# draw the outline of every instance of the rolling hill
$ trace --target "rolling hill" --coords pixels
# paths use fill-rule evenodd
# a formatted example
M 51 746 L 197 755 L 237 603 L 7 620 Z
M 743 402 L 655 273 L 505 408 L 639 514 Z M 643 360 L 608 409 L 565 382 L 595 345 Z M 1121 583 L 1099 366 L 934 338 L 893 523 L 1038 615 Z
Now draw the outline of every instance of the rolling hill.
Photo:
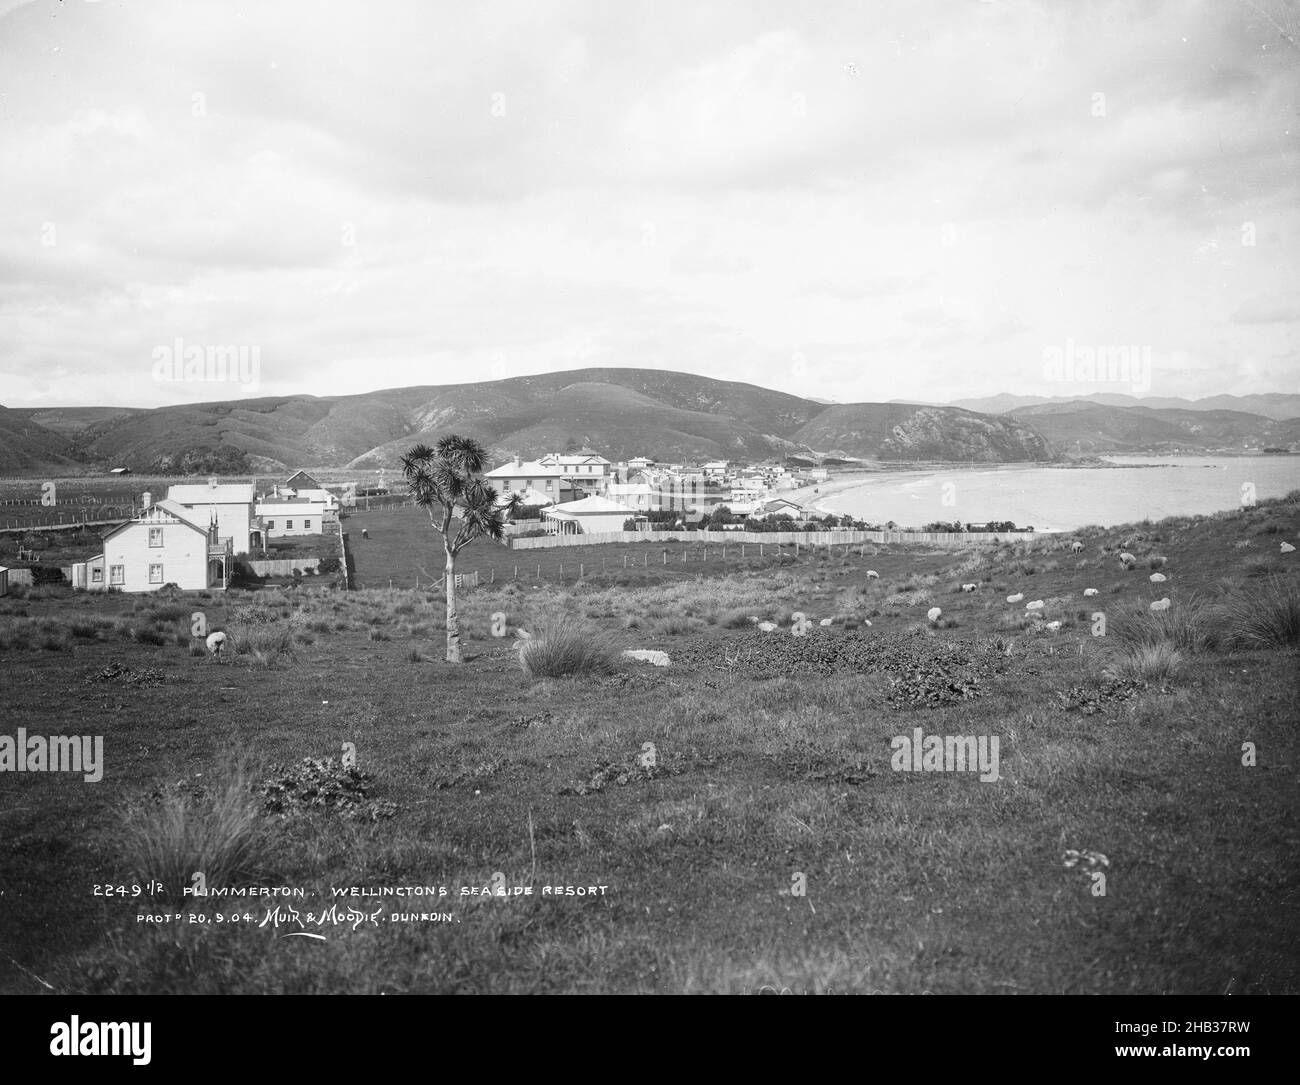
M 82 407 L 9 410 L 0 415 L 0 474 L 32 473 L 57 464 L 127 465 L 138 471 L 219 470 L 226 464 L 232 470 L 279 471 L 302 466 L 364 469 L 393 468 L 412 445 L 453 431 L 472 435 L 487 447 L 493 460 L 589 445 L 614 460 L 645 454 L 663 461 L 724 458 L 756 460 L 808 452 L 888 462 L 938 461 L 984 463 L 1045 461 L 1058 456 L 1133 451 L 1198 451 L 1300 443 L 1300 420 L 1278 421 L 1243 411 L 1103 404 L 1092 400 L 1055 400 L 1017 407 L 1013 413 L 991 414 L 954 406 L 889 403 L 826 403 L 752 385 L 663 370 L 594 368 L 484 382 L 406 387 L 347 396 L 296 395 L 140 409 Z
M 947 405 L 984 413 L 1002 414 L 1019 413 L 1026 407 L 1077 402 L 1085 402 L 1115 407 L 1132 407 L 1185 410 L 1201 412 L 1220 411 L 1242 412 L 1280 421 L 1300 418 L 1300 395 L 1277 393 L 1238 396 L 1220 395 L 1193 400 L 1176 397 L 1154 397 L 1140 398 L 1120 393 L 1095 393 L 1072 397 L 1019 396 L 1006 393 L 993 396 L 953 401 Z

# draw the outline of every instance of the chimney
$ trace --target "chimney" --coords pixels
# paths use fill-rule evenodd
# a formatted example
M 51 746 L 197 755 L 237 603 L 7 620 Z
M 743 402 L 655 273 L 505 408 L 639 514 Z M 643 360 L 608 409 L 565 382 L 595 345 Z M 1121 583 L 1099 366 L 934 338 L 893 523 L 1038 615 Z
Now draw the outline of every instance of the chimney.
M 522 456 L 517 452 L 514 456 L 514 467 L 519 469 L 522 465 Z
M 151 494 L 148 490 L 142 493 L 142 509 L 148 509 L 151 505 Z
M 214 489 L 218 486 L 218 481 L 216 477 L 209 477 L 208 484 L 210 489 Z

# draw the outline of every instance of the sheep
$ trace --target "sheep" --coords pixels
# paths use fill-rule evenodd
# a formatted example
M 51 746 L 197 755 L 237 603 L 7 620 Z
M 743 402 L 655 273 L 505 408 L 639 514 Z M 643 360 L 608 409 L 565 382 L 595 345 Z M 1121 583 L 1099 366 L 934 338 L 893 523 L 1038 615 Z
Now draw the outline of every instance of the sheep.
M 761 620 L 756 616 L 749 616 L 747 620 L 751 623 L 756 624 Z
M 767 621 L 758 623 L 757 628 L 764 632 L 773 632 L 777 627 L 775 623 Z
M 1048 622 L 1045 627 L 1048 631 L 1055 632 L 1059 631 L 1062 624 L 1060 620 L 1053 620 L 1055 621 Z
M 962 584 L 961 587 L 962 592 L 973 592 L 977 590 L 978 585 L 975 583 L 971 583 L 967 584 Z
M 879 574 L 874 570 L 868 570 L 866 574 L 868 579 L 879 579 Z
M 1136 556 L 1129 552 L 1125 551 L 1120 553 L 1119 558 L 1122 567 L 1127 569 L 1135 565 L 1137 560 Z
M 833 618 L 825 618 L 820 620 L 819 626 L 823 627 L 827 627 L 832 625 L 834 620 Z
M 1165 582 L 1167 578 L 1164 574 L 1158 573 L 1154 573 L 1150 575 L 1149 580 L 1153 583 Z
M 205 642 L 208 652 L 215 658 L 220 658 L 228 636 L 223 632 L 217 631 L 208 635 Z
M 363 539 L 368 539 L 368 529 L 362 528 L 361 534 Z
M 1280 552 L 1284 554 L 1293 552 L 1297 549 L 1295 546 L 1287 542 L 1283 541 L 1280 545 Z
M 1006 601 L 1013 604 L 1021 601 L 1025 598 L 1023 593 L 1016 593 L 1008 596 Z
M 938 621 L 942 614 L 941 608 L 937 607 L 932 607 L 927 613 L 927 618 L 930 623 L 935 623 Z
M 655 666 L 671 666 L 669 655 L 661 650 L 637 649 L 627 649 L 622 651 L 621 655 L 626 658 L 650 663 Z
M 1038 600 L 1027 603 L 1025 609 L 1028 611 L 1034 611 L 1041 610 L 1044 606 L 1044 600 Z
M 1088 588 L 1084 590 L 1083 595 L 1086 597 L 1090 597 L 1097 596 L 1099 593 L 1098 589 L 1092 588 Z
M 1080 541 L 1077 540 L 1072 542 L 1070 548 L 1073 553 L 1081 553 L 1085 548 L 1084 544 Z
M 1166 597 L 1150 604 L 1150 610 L 1154 612 L 1160 612 L 1168 610 L 1170 606 L 1170 599 Z

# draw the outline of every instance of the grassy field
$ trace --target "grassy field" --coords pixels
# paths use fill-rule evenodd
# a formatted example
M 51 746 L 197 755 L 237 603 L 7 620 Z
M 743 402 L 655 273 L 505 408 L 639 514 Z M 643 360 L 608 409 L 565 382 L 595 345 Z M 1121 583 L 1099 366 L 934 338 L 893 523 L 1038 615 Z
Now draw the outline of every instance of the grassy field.
M 0 773 L 0 990 L 7 992 L 741 992 L 767 985 L 801 991 L 1291 994 L 1300 992 L 1297 791 L 1300 589 L 1296 566 L 1300 495 L 1213 518 L 1080 531 L 1081 554 L 1065 538 L 956 554 L 894 547 L 760 562 L 668 560 L 655 548 L 584 548 L 582 582 L 503 577 L 509 551 L 479 543 L 461 559 L 467 572 L 498 556 L 496 583 L 462 595 L 467 662 L 442 664 L 442 597 L 435 591 L 374 587 L 345 594 L 318 586 L 168 597 L 91 596 L 43 587 L 0 601 L 4 733 L 103 735 L 103 781 L 68 773 Z M 347 520 L 359 577 L 368 585 L 439 567 L 437 536 L 395 513 Z M 999 737 L 1000 779 L 983 783 L 976 773 L 894 771 L 893 738 L 923 734 Z M 568 678 L 531 677 L 521 668 L 514 630 L 558 631 L 611 663 Z M 302 888 L 302 898 L 178 899 L 177 884 L 199 869 L 212 885 Z M 192 634 L 194 612 L 231 637 L 227 657 L 212 662 Z M 447 896 L 335 897 L 332 891 L 445 886 Z M 669 668 L 609 656 L 622 647 L 666 650 Z M 622 553 L 648 549 L 651 564 L 624 571 Z

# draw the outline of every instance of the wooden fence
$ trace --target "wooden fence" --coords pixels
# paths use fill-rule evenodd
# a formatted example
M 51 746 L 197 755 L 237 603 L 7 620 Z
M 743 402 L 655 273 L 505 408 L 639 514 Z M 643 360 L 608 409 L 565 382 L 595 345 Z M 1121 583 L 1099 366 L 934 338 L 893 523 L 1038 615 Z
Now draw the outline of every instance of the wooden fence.
M 247 564 L 258 576 L 286 576 L 291 575 L 296 571 L 304 571 L 309 568 L 316 569 L 320 562 L 320 558 L 297 558 L 295 559 L 281 559 L 249 560 Z
M 674 541 L 698 545 L 765 544 L 775 546 L 821 547 L 830 545 L 863 544 L 895 544 L 918 543 L 941 546 L 989 545 L 1009 541 L 1028 541 L 1048 537 L 1051 533 L 1021 532 L 985 533 L 979 532 L 914 532 L 838 529 L 822 531 L 794 532 L 757 532 L 716 530 L 694 531 L 626 531 L 585 534 L 568 534 L 510 539 L 511 549 L 519 550 L 618 543 L 644 543 Z

